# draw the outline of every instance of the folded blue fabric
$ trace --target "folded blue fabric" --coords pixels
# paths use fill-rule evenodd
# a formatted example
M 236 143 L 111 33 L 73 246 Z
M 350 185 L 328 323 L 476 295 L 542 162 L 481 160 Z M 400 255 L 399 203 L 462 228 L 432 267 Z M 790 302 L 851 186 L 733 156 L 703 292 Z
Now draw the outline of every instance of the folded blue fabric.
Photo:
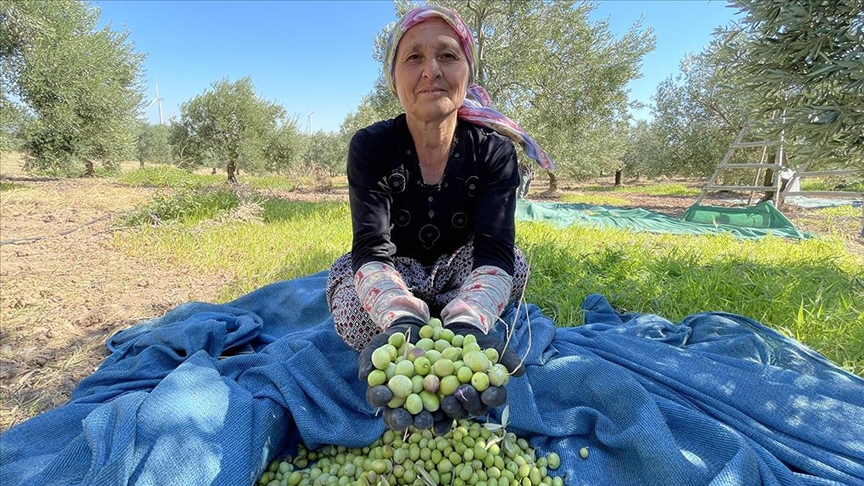
M 601 295 L 590 295 L 584 302 L 586 325 L 559 328 L 533 304 L 509 309 L 503 317 L 512 331 L 511 345 L 526 357 L 526 375 L 509 383 L 510 420 L 507 429 L 527 439 L 543 453 L 559 452 L 565 484 L 618 485 L 864 484 L 864 380 L 836 367 L 815 352 L 745 317 L 720 313 L 697 313 L 676 325 L 655 315 L 618 314 Z M 118 333 L 107 344 L 112 353 L 95 373 L 81 382 L 68 403 L 11 428 L 0 436 L 0 483 L 4 485 L 252 485 L 271 459 L 294 449 L 300 440 L 312 449 L 324 444 L 364 446 L 379 438 L 385 427 L 364 400 L 365 385 L 356 379 L 356 354 L 336 335 L 324 296 L 325 272 L 271 285 L 225 304 L 186 303 L 163 316 Z M 584 446 L 591 452 L 586 460 L 577 453 Z

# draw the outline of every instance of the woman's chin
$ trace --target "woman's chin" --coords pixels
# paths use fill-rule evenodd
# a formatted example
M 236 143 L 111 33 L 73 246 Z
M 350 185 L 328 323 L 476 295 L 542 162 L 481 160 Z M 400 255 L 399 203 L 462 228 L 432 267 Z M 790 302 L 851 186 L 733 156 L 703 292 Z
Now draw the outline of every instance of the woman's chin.
M 439 102 L 429 103 L 419 107 L 417 110 L 413 110 L 414 117 L 423 121 L 443 121 L 456 114 L 458 107 L 453 106 L 453 104 L 448 102 L 445 103 Z

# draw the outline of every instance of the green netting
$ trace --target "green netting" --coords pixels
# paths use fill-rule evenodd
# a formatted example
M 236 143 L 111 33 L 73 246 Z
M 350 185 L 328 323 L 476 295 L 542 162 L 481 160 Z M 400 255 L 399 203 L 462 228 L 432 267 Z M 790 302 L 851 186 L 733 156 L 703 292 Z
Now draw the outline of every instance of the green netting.
M 794 225 L 769 202 L 762 202 L 753 206 L 745 207 L 730 207 L 694 205 L 687 209 L 682 219 L 690 222 L 717 225 L 730 225 L 747 228 L 764 228 L 795 230 Z
M 730 233 L 740 238 L 759 238 L 768 235 L 797 239 L 807 239 L 814 235 L 799 231 L 778 211 L 769 203 L 765 203 L 769 208 L 760 205 L 742 208 L 731 208 L 692 205 L 681 219 L 639 208 L 622 208 L 582 204 L 535 202 L 519 200 L 516 209 L 516 220 L 523 221 L 545 222 L 558 226 L 581 224 L 601 228 L 618 228 L 641 232 L 684 234 L 709 234 Z M 692 220 L 687 221 L 687 213 Z

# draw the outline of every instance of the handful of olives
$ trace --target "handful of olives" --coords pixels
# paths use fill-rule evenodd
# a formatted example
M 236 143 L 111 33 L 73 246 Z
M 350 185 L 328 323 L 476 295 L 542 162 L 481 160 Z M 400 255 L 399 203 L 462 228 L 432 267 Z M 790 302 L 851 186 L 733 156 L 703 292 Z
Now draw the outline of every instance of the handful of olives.
M 474 335 L 460 335 L 443 326 L 439 319 L 434 318 L 419 329 L 419 338 L 414 345 L 404 333 L 394 333 L 385 344 L 374 350 L 371 357 L 374 370 L 368 374 L 366 400 L 374 407 L 382 407 L 385 424 L 395 431 L 403 431 L 413 426 L 421 430 L 432 428 L 440 435 L 450 430 L 453 420 L 484 415 L 490 407 L 498 407 L 506 402 L 506 386 L 510 378 L 510 372 L 499 360 L 499 352 L 493 348 L 481 349 Z

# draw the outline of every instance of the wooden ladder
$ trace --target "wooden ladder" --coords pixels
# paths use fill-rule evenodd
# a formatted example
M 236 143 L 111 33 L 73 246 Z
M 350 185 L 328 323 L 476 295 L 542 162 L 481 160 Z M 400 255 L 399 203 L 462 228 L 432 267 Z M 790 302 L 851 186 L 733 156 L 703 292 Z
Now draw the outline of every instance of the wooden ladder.
M 780 171 L 784 168 L 783 145 L 776 141 L 755 141 L 745 142 L 744 139 L 750 124 L 748 121 L 742 128 L 708 181 L 703 187 L 695 203 L 699 205 L 709 192 L 723 190 L 749 192 L 748 205 L 752 204 L 754 193 L 772 191 L 772 200 L 775 206 L 779 203 L 781 182 Z M 722 172 L 731 169 L 757 169 L 752 185 L 718 185 L 717 181 Z M 738 149 L 762 147 L 761 157 L 759 163 L 731 163 L 732 156 Z M 763 171 L 769 169 L 773 170 L 771 186 L 758 185 Z M 778 146 L 773 163 L 766 162 L 768 150 L 772 146 Z

